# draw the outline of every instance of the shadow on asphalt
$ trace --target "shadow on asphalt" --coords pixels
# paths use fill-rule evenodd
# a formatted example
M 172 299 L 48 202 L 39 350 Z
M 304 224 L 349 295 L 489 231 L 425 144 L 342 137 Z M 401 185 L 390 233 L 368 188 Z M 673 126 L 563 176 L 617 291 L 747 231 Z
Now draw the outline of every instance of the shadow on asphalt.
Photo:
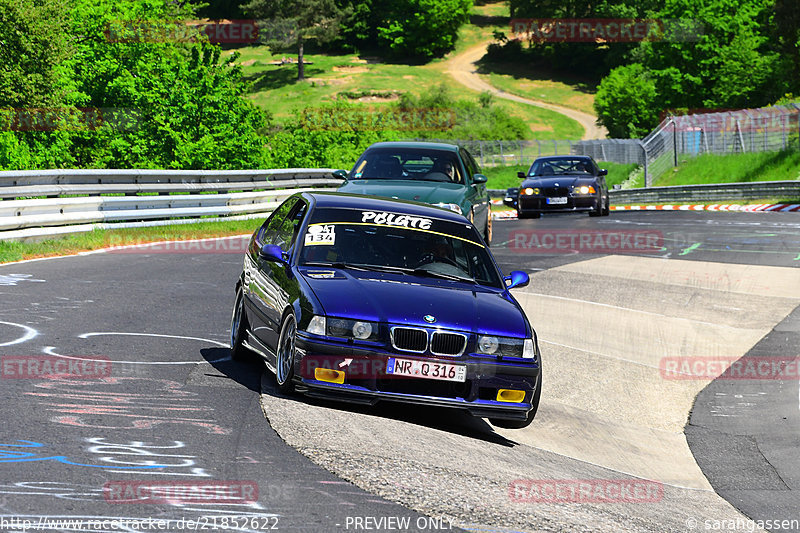
M 293 401 L 355 413 L 392 419 L 440 430 L 483 441 L 508 447 L 515 447 L 518 443 L 495 433 L 491 425 L 483 419 L 474 417 L 461 410 L 406 404 L 394 402 L 381 402 L 374 406 L 355 404 L 339 401 L 310 398 L 298 393 L 287 395 L 278 391 L 274 377 L 271 373 L 266 371 L 264 365 L 258 360 L 244 362 L 234 361 L 229 358 L 230 352 L 228 348 L 207 348 L 200 351 L 202 355 L 216 370 L 252 391 L 265 394 L 288 401 Z

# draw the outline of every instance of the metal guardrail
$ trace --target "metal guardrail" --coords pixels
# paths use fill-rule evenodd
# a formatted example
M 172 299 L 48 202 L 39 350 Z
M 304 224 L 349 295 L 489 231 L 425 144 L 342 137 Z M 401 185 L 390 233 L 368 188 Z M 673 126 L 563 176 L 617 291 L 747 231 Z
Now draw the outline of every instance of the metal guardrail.
M 685 186 L 673 186 L 618 190 L 610 190 L 610 199 L 612 204 L 646 203 L 686 203 L 710 201 L 729 201 L 771 199 L 791 199 L 800 198 L 800 181 L 770 181 L 766 182 L 756 182 L 721 184 L 708 184 Z
M 331 176 L 333 169 L 298 169 L 230 171 L 132 170 L 80 169 L 0 172 L 0 240 L 35 237 L 91 230 L 95 227 L 108 227 L 109 223 L 135 221 L 135 225 L 161 225 L 168 220 L 183 223 L 204 220 L 208 217 L 242 216 L 269 213 L 287 197 L 301 190 L 337 187 L 342 181 Z
M 780 181 L 693 185 L 641 188 L 609 191 L 610 201 L 615 204 L 642 203 L 688 203 L 710 201 L 729 201 L 775 199 L 800 199 L 800 180 L 795 181 Z M 490 189 L 490 195 L 494 198 L 504 198 L 506 194 L 506 189 Z

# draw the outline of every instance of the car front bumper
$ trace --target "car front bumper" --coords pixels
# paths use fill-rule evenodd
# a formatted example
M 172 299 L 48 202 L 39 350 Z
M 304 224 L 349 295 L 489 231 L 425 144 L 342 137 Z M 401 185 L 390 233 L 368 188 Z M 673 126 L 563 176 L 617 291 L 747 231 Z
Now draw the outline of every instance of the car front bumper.
M 372 405 L 382 401 L 390 401 L 465 409 L 474 416 L 479 417 L 524 420 L 531 408 L 540 369 L 538 351 L 535 362 L 501 361 L 488 357 L 474 357 L 467 355 L 456 357 L 443 357 L 363 348 L 309 338 L 299 334 L 297 340 L 297 354 L 295 362 L 295 381 L 298 390 L 309 396 Z M 437 380 L 386 374 L 388 358 L 394 358 L 466 366 L 466 380 L 462 382 Z M 334 383 L 315 379 L 314 369 L 320 367 L 346 372 L 344 383 Z M 517 403 L 497 401 L 498 389 L 525 390 L 524 401 Z
M 597 196 L 573 196 L 567 197 L 567 203 L 563 204 L 547 204 L 547 197 L 541 196 L 523 196 L 519 196 L 517 208 L 519 212 L 526 213 L 570 212 L 593 211 L 597 209 L 601 199 Z

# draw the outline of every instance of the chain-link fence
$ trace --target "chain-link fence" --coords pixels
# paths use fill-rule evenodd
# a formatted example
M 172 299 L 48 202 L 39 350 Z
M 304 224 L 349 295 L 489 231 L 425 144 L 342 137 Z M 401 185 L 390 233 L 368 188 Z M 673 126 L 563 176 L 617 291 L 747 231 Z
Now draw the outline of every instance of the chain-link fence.
M 444 139 L 437 142 L 456 144 L 465 148 L 478 160 L 481 166 L 490 167 L 504 165 L 530 165 L 537 157 L 555 155 L 589 155 L 598 161 L 611 161 L 609 162 L 644 164 L 644 152 L 641 146 L 641 141 L 629 139 L 609 139 L 593 141 L 559 140 L 460 140 Z
M 690 157 L 708 153 L 719 154 L 777 151 L 798 146 L 800 129 L 800 107 L 797 103 L 791 105 L 714 113 L 694 114 L 668 117 L 641 142 L 646 155 L 644 166 L 646 186 L 650 186 L 669 169 L 678 166 L 681 157 Z
M 579 141 L 561 140 L 462 140 L 443 139 L 439 141 L 466 147 L 482 166 L 517 165 L 530 165 L 536 157 L 554 155 L 588 155 L 599 161 L 639 165 L 644 168 L 645 186 L 650 186 L 668 170 L 678 165 L 681 157 L 710 153 L 721 154 L 774 151 L 800 146 L 800 104 L 746 110 L 674 116 L 668 117 L 644 139 L 610 139 Z

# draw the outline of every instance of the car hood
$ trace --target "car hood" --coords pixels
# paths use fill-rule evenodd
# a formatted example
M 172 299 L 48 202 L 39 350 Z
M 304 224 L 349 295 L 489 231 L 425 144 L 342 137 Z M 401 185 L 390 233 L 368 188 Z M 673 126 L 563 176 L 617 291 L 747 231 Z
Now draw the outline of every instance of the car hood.
M 331 268 L 301 267 L 301 271 L 328 316 L 354 318 L 403 325 L 422 326 L 517 337 L 527 336 L 527 326 L 522 312 L 514 301 L 506 297 L 501 290 L 471 284 L 431 278 L 389 273 L 367 272 Z M 432 315 L 436 319 L 435 323 L 429 323 L 424 320 L 425 315 Z M 325 277 L 318 276 L 315 272 L 325 272 Z
M 561 175 L 563 176 L 547 177 L 529 177 L 525 179 L 521 185 L 521 188 L 530 187 L 548 188 L 553 187 L 572 187 L 579 183 L 591 182 L 595 180 L 595 177 L 587 175 L 576 176 L 572 175 Z
M 338 192 L 380 196 L 406 200 L 412 200 L 430 204 L 443 203 L 453 203 L 460 204 L 465 194 L 465 185 L 454 183 L 417 180 L 397 180 L 377 179 L 365 180 L 350 180 L 338 189 Z

